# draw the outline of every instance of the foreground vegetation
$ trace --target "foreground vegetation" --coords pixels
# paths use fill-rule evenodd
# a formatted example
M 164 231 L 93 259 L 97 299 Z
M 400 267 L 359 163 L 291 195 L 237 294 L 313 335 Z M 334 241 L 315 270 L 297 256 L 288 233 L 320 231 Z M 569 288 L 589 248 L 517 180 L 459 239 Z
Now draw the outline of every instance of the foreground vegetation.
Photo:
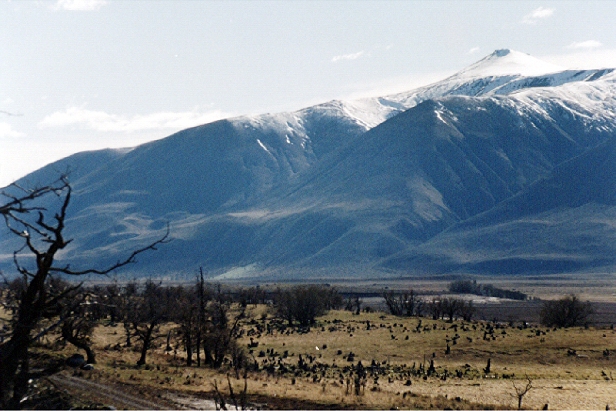
M 188 365 L 185 334 L 177 323 L 168 322 L 161 325 L 152 341 L 147 363 L 138 365 L 143 346 L 136 341 L 127 347 L 126 333 L 122 324 L 107 317 L 98 321 L 89 340 L 98 360 L 93 371 L 62 366 L 60 373 L 76 374 L 81 378 L 127 390 L 167 402 L 167 407 L 178 407 L 168 393 L 195 401 L 199 398 L 208 398 L 227 407 L 293 408 L 444 409 L 517 408 L 519 398 L 516 392 L 532 381 L 532 387 L 522 398 L 522 408 L 541 408 L 547 403 L 551 409 L 603 408 L 609 403 L 616 363 L 614 356 L 616 334 L 612 327 L 601 328 L 587 327 L 559 328 L 519 323 L 502 323 L 395 316 L 381 312 L 334 310 L 320 314 L 308 327 L 284 318 L 272 304 L 248 303 L 228 303 L 228 319 L 237 319 L 235 347 L 226 353 L 218 367 L 192 362 Z M 64 340 L 48 337 L 37 344 L 37 352 L 62 363 L 77 350 Z M 106 403 L 93 393 L 76 392 L 73 400 L 80 399 L 80 406 Z M 242 351 L 242 363 L 238 364 L 238 351 Z

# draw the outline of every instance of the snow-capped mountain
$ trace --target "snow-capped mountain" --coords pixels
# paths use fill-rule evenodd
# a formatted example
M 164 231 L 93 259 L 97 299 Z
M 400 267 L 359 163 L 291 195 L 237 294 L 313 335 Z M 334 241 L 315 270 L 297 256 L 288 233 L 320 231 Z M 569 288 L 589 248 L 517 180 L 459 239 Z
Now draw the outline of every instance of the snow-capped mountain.
M 379 98 L 369 98 L 351 102 L 342 103 L 351 117 L 356 118 L 359 123 L 366 124 L 371 128 L 400 112 L 413 107 L 423 101 L 448 96 L 476 96 L 507 95 L 522 89 L 542 87 L 555 87 L 570 83 L 577 83 L 585 81 L 593 81 L 613 71 L 613 69 L 589 70 L 565 70 L 558 66 L 544 62 L 527 54 L 506 49 L 496 51 L 477 62 L 446 79 L 430 85 L 406 92 Z
M 506 95 L 522 89 L 542 87 L 557 87 L 565 84 L 596 80 L 609 73 L 613 69 L 589 70 L 565 70 L 558 66 L 544 62 L 525 53 L 504 49 L 494 52 L 476 63 L 446 79 L 430 85 L 406 92 L 383 97 L 367 98 L 350 101 L 336 100 L 297 111 L 293 113 L 269 114 L 252 117 L 239 117 L 230 120 L 240 128 L 254 129 L 262 126 L 270 131 L 276 129 L 279 135 L 295 134 L 318 144 L 320 139 L 317 131 L 303 125 L 307 124 L 315 125 L 315 118 L 320 125 L 327 119 L 337 122 L 341 120 L 349 125 L 360 126 L 364 131 L 370 129 L 401 112 L 413 107 L 425 100 L 451 96 L 473 96 Z M 339 129 L 331 133 L 340 136 Z
M 616 136 L 616 74 L 613 69 L 570 71 L 548 64 L 520 52 L 499 50 L 441 82 L 400 94 L 352 101 L 333 101 L 294 112 L 232 118 L 189 129 L 130 150 L 80 153 L 28 175 L 18 183 L 26 186 L 50 181 L 70 165 L 75 192 L 67 234 L 76 239 L 60 258 L 78 265 L 116 261 L 125 252 L 158 236 L 169 221 L 173 241 L 130 268 L 133 274 L 149 272 L 178 278 L 190 276 L 200 265 L 219 278 L 256 277 L 397 275 L 401 272 L 420 272 L 426 260 L 440 263 L 430 265 L 432 273 L 472 270 L 488 273 L 498 265 L 487 263 L 510 254 L 512 245 L 474 256 L 470 265 L 459 253 L 481 249 L 472 224 L 480 224 L 498 236 L 500 213 L 504 207 L 533 208 L 533 204 L 549 204 L 551 211 L 567 205 L 573 215 L 578 207 L 594 210 L 595 196 L 574 207 L 548 189 L 526 197 L 522 194 L 544 180 L 566 186 L 567 179 L 548 180 L 565 165 L 593 157 L 586 153 L 613 141 Z M 4 235 L 0 241 L 0 257 L 3 271 L 8 273 L 16 240 Z M 585 270 L 616 263 L 590 252 L 575 269 Z M 580 235 L 569 225 L 560 233 L 551 232 L 561 249 Z M 550 257 L 525 256 L 545 263 L 546 271 L 572 265 L 549 264 Z M 605 237 L 606 226 L 602 226 L 593 242 Z M 609 173 L 605 184 L 616 183 Z M 440 252 L 451 256 L 439 260 Z M 577 190 L 562 189 L 571 195 Z M 596 254 L 606 247 L 595 247 Z

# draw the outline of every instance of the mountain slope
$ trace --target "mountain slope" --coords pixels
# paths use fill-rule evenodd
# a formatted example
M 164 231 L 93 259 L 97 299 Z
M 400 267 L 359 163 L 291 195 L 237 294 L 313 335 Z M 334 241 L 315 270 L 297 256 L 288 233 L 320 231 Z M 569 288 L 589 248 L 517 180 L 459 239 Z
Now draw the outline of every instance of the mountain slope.
M 616 212 L 616 140 L 611 139 L 556 167 L 549 176 L 536 182 L 518 194 L 486 212 L 465 221 L 454 226 L 413 250 L 407 250 L 389 259 L 382 265 L 394 269 L 404 267 L 408 270 L 433 270 L 439 272 L 489 272 L 499 274 L 536 273 L 554 273 L 580 270 L 589 271 L 611 270 L 616 263 L 616 231 L 614 226 Z
M 200 266 L 221 278 L 256 277 L 387 275 L 420 269 L 422 260 L 434 271 L 468 269 L 501 271 L 478 258 L 476 266 L 467 265 L 456 256 L 466 248 L 464 237 L 472 238 L 472 228 L 465 234 L 455 234 L 467 224 L 483 224 L 478 219 L 521 195 L 536 181 L 546 178 L 563 164 L 616 137 L 616 73 L 611 69 L 576 71 L 563 71 L 518 52 L 499 50 L 474 65 L 436 84 L 392 96 L 347 102 L 333 101 L 294 112 L 228 119 L 196 127 L 129 150 L 80 153 L 25 177 L 19 184 L 32 185 L 50 178 L 50 174 L 70 164 L 75 194 L 70 209 L 67 236 L 77 239 L 58 257 L 77 265 L 114 262 L 125 252 L 159 237 L 169 222 L 173 241 L 127 271 L 128 276 L 154 272 L 161 276 L 183 278 Z M 0 267 L 8 273 L 17 240 L 3 235 L 0 241 Z M 546 190 L 549 213 L 563 206 L 564 200 Z M 566 245 L 575 233 L 571 226 L 561 234 L 551 233 Z M 509 252 L 505 247 L 490 254 L 495 261 Z M 440 260 L 437 253 L 448 249 L 449 257 Z M 588 258 L 575 269 L 591 266 Z
M 305 261 L 285 261 L 285 264 L 300 264 L 304 266 L 346 264 L 353 262 L 377 261 L 402 249 L 413 248 L 451 225 L 488 210 L 517 193 L 533 181 L 550 173 L 558 164 L 582 153 L 588 148 L 614 137 L 614 130 L 605 130 L 603 125 L 588 128 L 583 132 L 561 118 L 546 116 L 544 111 L 527 112 L 523 117 L 518 114 L 522 103 L 500 98 L 456 98 L 426 102 L 382 124 L 359 138 L 353 146 L 311 169 L 286 197 L 270 205 L 284 211 L 302 205 L 313 213 L 319 212 L 321 224 L 335 217 L 345 229 L 337 234 L 325 236 L 317 253 Z M 281 247 L 286 243 L 298 244 L 298 240 L 289 241 L 283 236 L 280 241 L 270 240 Z

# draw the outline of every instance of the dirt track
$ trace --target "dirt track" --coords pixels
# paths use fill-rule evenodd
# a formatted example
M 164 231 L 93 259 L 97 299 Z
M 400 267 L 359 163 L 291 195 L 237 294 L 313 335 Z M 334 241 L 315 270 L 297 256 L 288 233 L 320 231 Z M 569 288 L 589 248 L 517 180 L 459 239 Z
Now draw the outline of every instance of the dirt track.
M 48 378 L 50 381 L 59 388 L 64 389 L 74 396 L 94 402 L 110 405 L 118 409 L 132 409 L 139 410 L 162 409 L 194 409 L 198 407 L 200 409 L 215 409 L 215 404 L 213 401 L 194 398 L 187 396 L 175 396 L 172 394 L 166 394 L 156 400 L 144 398 L 144 396 L 131 393 L 115 385 L 108 385 L 74 376 L 64 373 L 58 373 Z

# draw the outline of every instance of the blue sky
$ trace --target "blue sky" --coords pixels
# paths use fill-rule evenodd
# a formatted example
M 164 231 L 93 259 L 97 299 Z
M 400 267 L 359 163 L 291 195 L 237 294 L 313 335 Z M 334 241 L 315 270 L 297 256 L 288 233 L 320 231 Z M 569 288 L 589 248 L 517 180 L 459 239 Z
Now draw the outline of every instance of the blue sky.
M 111 147 L 128 147 L 169 135 L 181 129 L 232 116 L 294 110 L 333 99 L 348 99 L 403 91 L 444 78 L 500 48 L 511 48 L 569 68 L 616 67 L 616 1 L 599 1 L 333 1 L 134 1 L 95 0 L 7 1 L 0 1 L 0 148 L 0 186 L 74 152 Z

